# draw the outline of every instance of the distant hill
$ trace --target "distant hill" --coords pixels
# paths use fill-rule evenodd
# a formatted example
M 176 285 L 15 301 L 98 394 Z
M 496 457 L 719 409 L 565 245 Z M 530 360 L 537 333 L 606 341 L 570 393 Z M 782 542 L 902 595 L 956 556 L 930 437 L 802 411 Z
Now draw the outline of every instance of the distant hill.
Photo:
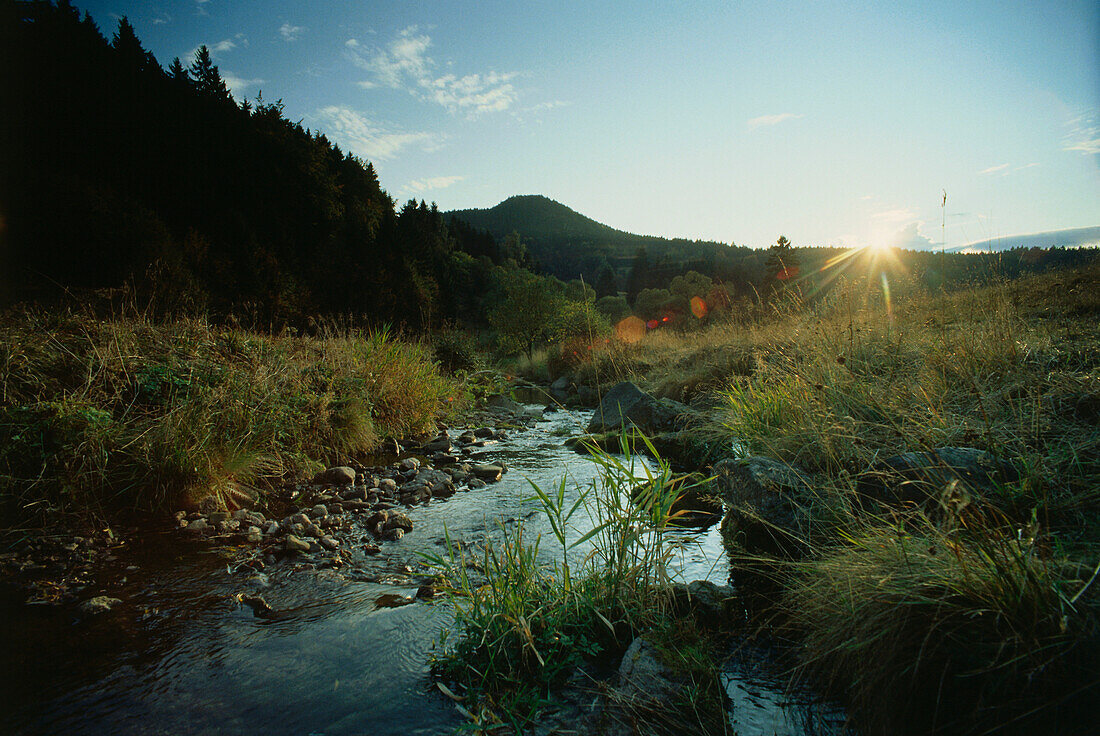
M 621 283 L 625 280 L 640 249 L 644 248 L 651 269 L 673 274 L 692 269 L 713 272 L 720 262 L 729 262 L 731 255 L 743 256 L 752 250 L 710 241 L 696 241 L 639 235 L 618 230 L 589 218 L 556 201 L 541 195 L 512 196 L 492 208 L 457 210 L 445 213 L 445 217 L 460 219 L 476 228 L 486 230 L 499 240 L 516 231 L 544 270 L 563 279 L 582 277 L 592 283 L 609 268 Z
M 979 241 L 958 248 L 952 249 L 963 253 L 996 252 L 1009 250 L 1022 247 L 1047 249 L 1060 247 L 1069 248 L 1094 246 L 1100 246 L 1100 227 L 1086 227 L 1003 237 Z
M 591 219 L 554 200 L 541 195 L 517 195 L 507 199 L 492 208 L 456 210 L 444 214 L 459 218 L 480 229 L 488 230 L 495 237 L 499 239 L 514 231 L 520 232 L 523 237 L 539 240 L 562 239 L 585 240 L 598 240 L 612 242 L 628 241 L 641 237 L 615 229 Z

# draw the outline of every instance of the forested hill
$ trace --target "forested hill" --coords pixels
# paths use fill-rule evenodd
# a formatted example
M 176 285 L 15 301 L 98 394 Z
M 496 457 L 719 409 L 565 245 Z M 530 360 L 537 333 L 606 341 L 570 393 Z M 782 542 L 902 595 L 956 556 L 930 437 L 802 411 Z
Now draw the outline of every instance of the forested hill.
M 90 18 L 65 1 L 0 3 L 0 36 L 5 58 L 0 77 L 5 114 L 0 119 L 0 231 L 0 301 L 53 298 L 132 283 L 160 308 L 236 315 L 264 327 L 303 323 L 311 315 L 330 313 L 365 315 L 370 319 L 427 328 L 443 319 L 482 319 L 481 298 L 499 278 L 500 258 L 493 237 L 460 224 L 448 227 L 436 208 L 412 201 L 397 210 L 369 163 L 339 149 L 322 134 L 285 119 L 281 102 L 234 101 L 205 47 L 185 63 L 177 59 L 166 69 L 145 49 L 124 17 L 109 41 Z
M 522 245 L 546 271 L 566 280 L 582 276 L 592 282 L 610 269 L 620 283 L 626 279 L 640 250 L 644 248 L 649 261 L 672 273 L 682 273 L 688 270 L 712 271 L 717 264 L 728 261 L 735 254 L 743 256 L 751 253 L 750 249 L 732 247 L 712 241 L 696 241 L 639 235 L 618 230 L 589 218 L 556 201 L 541 195 L 512 196 L 492 208 L 457 210 L 445 213 L 447 217 L 458 219 L 489 232 L 499 240 L 507 240 L 514 232 Z

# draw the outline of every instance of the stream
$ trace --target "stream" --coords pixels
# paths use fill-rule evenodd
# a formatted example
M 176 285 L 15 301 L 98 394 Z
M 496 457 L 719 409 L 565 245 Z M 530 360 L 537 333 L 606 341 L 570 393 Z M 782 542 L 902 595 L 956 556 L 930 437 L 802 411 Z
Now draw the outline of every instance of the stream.
M 446 536 L 472 544 L 500 534 L 500 524 L 524 523 L 528 540 L 541 531 L 547 547 L 550 529 L 527 480 L 549 490 L 567 475 L 571 494 L 595 480 L 599 467 L 563 446 L 564 438 L 582 433 L 592 413 L 561 410 L 548 414 L 531 429 L 511 431 L 508 440 L 484 449 L 479 461 L 504 461 L 510 470 L 499 482 L 406 510 L 415 528 L 400 540 L 382 542 L 381 553 L 370 557 L 357 550 L 349 565 L 334 571 L 285 560 L 258 573 L 233 570 L 233 552 L 185 540 L 176 531 L 146 530 L 136 537 L 108 594 L 123 600 L 110 614 L 81 620 L 70 608 L 26 605 L 7 596 L 1 597 L 0 660 L 7 674 L 0 725 L 4 733 L 49 734 L 325 734 L 451 734 L 464 720 L 453 704 L 431 685 L 429 661 L 438 632 L 450 622 L 450 608 L 438 598 L 390 608 L 386 602 L 415 595 L 428 576 L 420 555 L 440 552 Z M 746 648 L 728 663 L 724 675 L 734 730 L 742 736 L 811 736 L 844 733 L 844 712 L 805 693 L 789 693 L 770 668 L 768 652 Z M 707 579 L 722 585 L 730 582 L 730 566 L 716 524 L 707 530 L 683 530 L 684 546 L 674 565 L 681 580 Z M 279 615 L 260 619 L 233 597 L 241 593 L 259 593 Z

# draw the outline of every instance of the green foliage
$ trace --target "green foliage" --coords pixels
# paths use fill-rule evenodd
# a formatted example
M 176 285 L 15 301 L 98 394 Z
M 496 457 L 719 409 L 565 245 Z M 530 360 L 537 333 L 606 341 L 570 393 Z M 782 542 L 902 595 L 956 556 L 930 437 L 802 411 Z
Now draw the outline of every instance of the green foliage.
M 515 269 L 507 272 L 503 277 L 496 303 L 488 315 L 488 321 L 495 332 L 500 349 L 506 354 L 524 353 L 530 358 L 536 346 L 544 345 L 555 336 L 555 321 L 560 312 L 563 300 L 550 280 L 522 270 Z
M 616 323 L 625 317 L 630 314 L 630 308 L 625 297 L 621 296 L 606 296 L 597 300 L 596 305 L 596 309 L 609 320 L 612 324 Z
M 526 728 L 548 702 L 548 696 L 582 662 L 621 654 L 637 632 L 668 629 L 667 596 L 662 592 L 670 581 L 667 564 L 679 544 L 666 533 L 679 491 L 667 463 L 657 460 L 655 470 L 631 457 L 629 441 L 622 440 L 623 457 L 598 452 L 593 456 L 603 472 L 597 482 L 573 495 L 565 478 L 553 489 L 531 487 L 550 524 L 554 551 L 542 549 L 540 538 L 528 539 L 522 524 L 514 528 L 501 524 L 499 542 L 487 542 L 477 551 L 461 547 L 447 536 L 445 553 L 427 556 L 455 609 L 455 624 L 443 634 L 435 668 L 445 679 L 462 684 L 468 692 L 467 709 L 475 718 L 481 708 L 495 703 L 517 731 Z

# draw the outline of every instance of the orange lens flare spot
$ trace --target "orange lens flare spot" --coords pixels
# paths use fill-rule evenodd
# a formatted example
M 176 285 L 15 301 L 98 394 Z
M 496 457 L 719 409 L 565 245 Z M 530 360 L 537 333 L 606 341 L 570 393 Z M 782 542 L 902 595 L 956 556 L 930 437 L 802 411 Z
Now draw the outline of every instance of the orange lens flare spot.
M 650 319 L 646 324 L 649 329 L 656 329 L 660 323 L 655 319 Z
M 778 272 L 776 276 L 777 280 L 788 280 L 797 277 L 799 271 L 799 267 L 792 267 L 790 268 L 785 268 Z
M 614 329 L 616 337 L 620 340 L 630 343 L 635 343 L 639 341 L 644 337 L 646 330 L 646 322 L 635 316 L 628 316 L 616 324 Z
M 690 302 L 691 313 L 697 318 L 701 319 L 707 315 L 708 311 L 707 303 L 700 296 L 693 296 Z

